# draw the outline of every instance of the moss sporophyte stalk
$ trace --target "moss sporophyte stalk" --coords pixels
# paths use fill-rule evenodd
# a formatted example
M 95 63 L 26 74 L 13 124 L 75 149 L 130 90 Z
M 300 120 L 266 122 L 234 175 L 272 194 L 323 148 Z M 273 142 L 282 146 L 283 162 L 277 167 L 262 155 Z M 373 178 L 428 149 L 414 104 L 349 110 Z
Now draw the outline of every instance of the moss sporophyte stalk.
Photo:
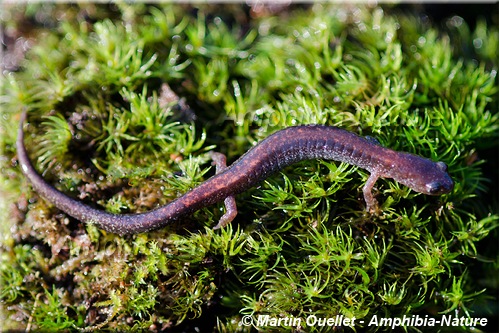
M 2 329 L 41 331 L 206 331 L 241 332 L 274 330 L 315 332 L 340 329 L 371 332 L 402 329 L 412 332 L 496 331 L 497 257 L 498 194 L 493 184 L 498 178 L 497 47 L 499 40 L 496 17 L 485 16 L 472 22 L 453 14 L 437 22 L 426 16 L 425 6 L 310 4 L 275 5 L 265 4 L 208 5 L 200 4 L 83 4 L 1 4 L 7 56 L 2 58 L 0 135 L 2 151 L 0 184 L 2 193 L 0 287 Z M 36 193 L 22 175 L 15 144 L 22 112 L 29 114 L 24 130 L 27 152 L 36 170 L 54 188 L 84 205 L 113 214 L 145 213 L 168 204 L 215 175 L 211 157 L 214 150 L 227 156 L 227 166 L 273 133 L 295 126 L 313 124 L 339 127 L 369 142 L 370 152 L 381 146 L 444 163 L 455 186 L 441 196 L 427 196 L 393 179 L 378 179 L 370 192 L 378 204 L 377 214 L 366 213 L 363 187 L 373 171 L 333 160 L 315 159 L 292 164 L 236 196 L 238 214 L 226 228 L 212 230 L 225 212 L 222 202 L 201 208 L 156 231 L 124 236 L 101 230 L 99 218 L 88 224 L 63 213 Z M 407 8 L 421 11 L 410 15 Z

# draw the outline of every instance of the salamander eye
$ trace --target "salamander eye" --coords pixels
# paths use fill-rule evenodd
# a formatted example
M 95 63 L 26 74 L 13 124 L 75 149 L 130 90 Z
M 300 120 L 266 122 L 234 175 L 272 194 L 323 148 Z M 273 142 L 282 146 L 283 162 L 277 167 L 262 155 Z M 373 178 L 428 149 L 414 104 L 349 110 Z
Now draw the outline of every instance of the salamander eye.
M 443 162 L 437 162 L 436 164 L 438 169 L 444 172 L 447 172 L 447 165 Z

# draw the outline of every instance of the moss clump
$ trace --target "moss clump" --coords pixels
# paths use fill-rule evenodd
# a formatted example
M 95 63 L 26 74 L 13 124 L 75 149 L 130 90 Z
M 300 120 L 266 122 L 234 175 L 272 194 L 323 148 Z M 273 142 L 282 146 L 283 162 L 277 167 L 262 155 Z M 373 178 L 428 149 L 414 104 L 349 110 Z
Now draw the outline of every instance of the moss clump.
M 439 30 L 388 7 L 321 5 L 295 6 L 271 15 L 271 8 L 239 6 L 112 5 L 90 4 L 81 5 L 32 4 L 6 7 L 12 16 L 42 18 L 51 31 L 37 30 L 37 41 L 17 70 L 2 76 L 1 146 L 3 151 L 1 183 L 4 200 L 0 270 L 2 317 L 5 329 L 62 330 L 164 331 L 177 326 L 182 330 L 251 331 L 251 326 L 240 325 L 244 315 L 278 318 L 334 317 L 357 318 L 357 331 L 375 331 L 387 328 L 367 325 L 372 317 L 430 316 L 485 317 L 493 304 L 491 297 L 497 293 L 497 193 L 489 192 L 490 179 L 497 181 L 498 110 L 497 89 L 497 60 L 491 47 L 499 42 L 499 31 L 480 20 L 473 31 L 451 18 L 447 30 Z M 163 230 L 121 238 L 68 218 L 32 193 L 14 162 L 14 142 L 20 111 L 29 110 L 29 150 L 45 178 L 64 192 L 110 211 L 120 213 L 145 211 L 168 202 L 212 175 L 207 152 L 214 149 L 226 153 L 230 162 L 272 132 L 292 125 L 315 123 L 339 126 L 363 135 L 372 135 L 389 148 L 411 152 L 447 163 L 456 185 L 452 193 L 439 197 L 426 197 L 390 180 L 379 180 L 376 193 L 381 205 L 381 214 L 372 217 L 364 212 L 361 189 L 368 176 L 364 170 L 332 161 L 307 161 L 293 165 L 237 198 L 240 214 L 229 227 L 214 232 L 211 228 L 222 214 L 221 205 L 205 208 Z M 20 32 L 22 20 L 5 21 L 6 28 Z M 303 322 L 300 329 L 312 332 L 326 329 Z M 441 331 L 472 331 L 472 327 L 441 327 Z M 281 320 L 279 329 L 298 329 Z M 423 326 L 405 328 L 410 331 L 426 330 Z

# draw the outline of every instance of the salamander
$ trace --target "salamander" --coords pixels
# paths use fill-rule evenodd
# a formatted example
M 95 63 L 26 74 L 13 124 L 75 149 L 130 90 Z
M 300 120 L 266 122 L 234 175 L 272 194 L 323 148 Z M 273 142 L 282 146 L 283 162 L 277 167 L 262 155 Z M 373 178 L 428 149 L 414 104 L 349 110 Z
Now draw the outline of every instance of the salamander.
M 144 213 L 128 214 L 113 214 L 89 206 L 64 194 L 49 184 L 39 175 L 30 161 L 25 147 L 23 126 L 27 116 L 25 111 L 21 118 L 16 146 L 18 158 L 22 171 L 39 195 L 62 211 L 80 221 L 93 224 L 106 231 L 122 235 L 146 232 L 163 227 L 179 218 L 202 208 L 224 200 L 226 205 L 226 211 L 214 229 L 224 227 L 233 220 L 237 213 L 234 196 L 254 186 L 270 175 L 284 167 L 302 160 L 319 159 L 340 161 L 357 166 L 368 171 L 370 175 L 363 188 L 363 193 L 368 213 L 377 210 L 377 202 L 372 193 L 372 189 L 378 178 L 391 178 L 415 191 L 429 195 L 439 195 L 451 192 L 455 184 L 448 173 L 446 164 L 408 153 L 391 150 L 367 138 L 361 137 L 351 132 L 335 127 L 319 125 L 305 125 L 286 128 L 272 134 L 250 149 L 227 168 L 224 155 L 217 153 L 211 155 L 217 167 L 216 174 L 180 197 L 165 205 Z

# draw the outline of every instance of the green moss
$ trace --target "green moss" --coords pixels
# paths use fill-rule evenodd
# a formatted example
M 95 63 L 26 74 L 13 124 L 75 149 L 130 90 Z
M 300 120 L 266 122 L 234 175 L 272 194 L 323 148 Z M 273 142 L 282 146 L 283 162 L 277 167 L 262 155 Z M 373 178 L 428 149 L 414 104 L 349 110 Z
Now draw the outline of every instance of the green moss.
M 388 317 L 453 314 L 466 317 L 498 316 L 486 311 L 496 305 L 498 262 L 497 250 L 498 198 L 490 181 L 497 181 L 498 115 L 496 54 L 499 31 L 481 19 L 473 30 L 453 16 L 443 31 L 392 8 L 320 4 L 290 7 L 281 13 L 248 12 L 243 5 L 211 6 L 121 4 L 34 4 L 6 7 L 13 17 L 42 19 L 48 29 L 34 30 L 37 38 L 18 71 L 8 72 L 2 77 L 0 133 L 2 152 L 0 181 L 2 230 L 0 271 L 2 318 L 6 329 L 56 330 L 165 331 L 176 326 L 183 331 L 251 331 L 239 323 L 244 315 L 305 318 L 311 314 L 323 318 L 341 315 L 359 320 L 357 331 L 383 330 L 366 324 L 373 315 Z M 456 184 L 452 193 L 438 197 L 422 196 L 391 180 L 378 180 L 375 194 L 382 208 L 379 216 L 365 213 L 361 188 L 369 176 L 366 171 L 335 161 L 306 161 L 293 165 L 237 197 L 239 216 L 225 229 L 212 231 L 223 212 L 221 203 L 201 210 L 161 230 L 122 238 L 66 217 L 32 192 L 14 162 L 16 130 L 21 110 L 29 111 L 28 150 L 45 178 L 65 193 L 115 213 L 146 211 L 169 202 L 208 178 L 214 172 L 207 151 L 223 151 L 231 162 L 269 134 L 291 125 L 317 123 L 337 126 L 378 139 L 383 145 L 445 162 Z M 10 19 L 5 26 L 21 31 L 22 19 Z M 464 327 L 443 327 L 442 331 L 471 331 Z M 324 331 L 304 324 L 306 331 Z M 292 330 L 282 322 L 280 329 Z

